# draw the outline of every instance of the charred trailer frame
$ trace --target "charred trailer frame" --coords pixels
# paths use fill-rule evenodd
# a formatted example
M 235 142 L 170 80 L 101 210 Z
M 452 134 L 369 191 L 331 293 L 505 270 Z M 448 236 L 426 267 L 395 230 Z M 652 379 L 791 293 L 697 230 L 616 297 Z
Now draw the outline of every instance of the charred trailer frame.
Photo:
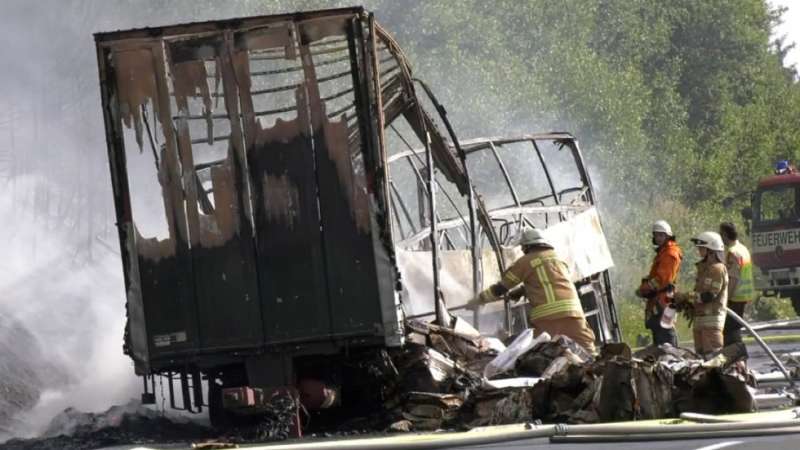
M 356 349 L 400 346 L 402 335 L 387 209 L 383 187 L 383 161 L 379 139 L 375 71 L 377 50 L 372 19 L 359 8 L 194 24 L 96 35 L 108 145 L 128 299 L 127 351 L 141 375 L 162 374 L 179 379 L 185 409 L 196 410 L 203 405 L 199 372 L 205 375 L 216 398 L 217 387 L 293 385 L 294 360 L 305 355 L 337 354 Z
M 458 199 L 443 179 L 437 183 L 443 192 L 442 199 L 449 207 L 440 207 L 437 212 L 442 278 L 457 282 L 442 285 L 451 312 L 471 321 L 485 334 L 515 333 L 527 327 L 527 302 L 490 304 L 472 318 L 463 308 L 468 296 L 458 293 L 459 286 L 469 285 L 468 254 L 478 253 L 478 285 L 482 287 L 498 281 L 506 267 L 522 254 L 513 244 L 525 226 L 544 229 L 570 267 L 588 321 L 600 343 L 615 342 L 621 339 L 609 272 L 613 264 L 597 209 L 595 192 L 576 139 L 567 132 L 555 132 L 506 137 L 476 138 L 459 143 L 478 201 L 492 226 L 487 229 L 483 220 L 475 225 L 476 245 L 469 247 L 470 215 L 466 203 L 458 204 Z M 403 213 L 394 215 L 397 260 L 403 273 L 411 272 L 427 249 L 426 239 L 431 227 L 420 226 L 409 204 L 414 188 L 399 189 L 393 176 L 389 184 L 393 187 L 392 208 Z M 412 171 L 419 177 L 422 168 L 421 149 L 408 146 L 405 150 L 391 154 L 389 160 L 392 175 L 402 166 L 418 167 Z M 429 305 L 411 302 L 406 308 L 411 318 L 434 317 Z M 430 289 L 431 280 L 423 280 L 422 289 Z M 478 318 L 494 315 L 494 319 L 487 323 Z M 399 134 L 397 128 L 391 127 L 392 132 Z
M 467 147 L 461 148 L 440 106 L 434 101 L 438 115 L 429 115 L 402 51 L 362 8 L 342 9 L 257 17 L 95 34 L 102 99 L 127 298 L 125 352 L 133 358 L 136 374 L 144 376 L 145 400 L 155 400 L 155 376 L 167 382 L 171 405 L 192 411 L 210 405 L 212 421 L 225 422 L 224 409 L 256 410 L 269 399 L 287 392 L 307 404 L 322 408 L 337 405 L 358 361 L 387 362 L 386 351 L 403 346 L 404 318 L 410 310 L 408 274 L 401 275 L 396 249 L 424 249 L 422 270 L 433 282 L 421 296 L 441 321 L 449 319 L 438 274 L 448 272 L 443 238 L 452 231 L 436 201 L 444 194 L 467 205 L 459 213 L 469 270 L 468 293 L 477 293 L 488 280 L 483 267 L 504 268 L 503 229 L 493 225 L 500 212 L 491 213 L 469 177 Z M 424 163 L 413 167 L 417 191 L 418 239 L 410 246 L 399 222 L 412 209 L 396 200 L 398 175 L 391 171 L 391 149 L 414 149 Z M 387 131 L 406 127 L 402 145 Z M 613 309 L 609 288 L 602 294 Z

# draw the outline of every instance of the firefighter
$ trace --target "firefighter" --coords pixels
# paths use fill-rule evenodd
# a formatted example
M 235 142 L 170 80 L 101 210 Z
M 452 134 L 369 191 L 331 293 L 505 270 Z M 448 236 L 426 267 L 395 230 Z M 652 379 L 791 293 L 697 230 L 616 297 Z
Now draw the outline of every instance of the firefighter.
M 654 345 L 670 344 L 676 348 L 678 344 L 674 328 L 663 328 L 660 323 L 666 307 L 671 301 L 667 294 L 668 288 L 676 283 L 682 260 L 683 254 L 676 241 L 670 225 L 665 220 L 659 220 L 652 226 L 652 242 L 655 247 L 656 254 L 647 277 L 643 278 L 640 286 L 636 291 L 637 296 L 647 299 L 645 309 L 645 326 L 651 331 Z
M 733 223 L 726 222 L 720 224 L 719 231 L 725 247 L 725 264 L 729 275 L 728 296 L 728 308 L 740 316 L 744 316 L 746 305 L 754 299 L 753 267 L 749 250 L 738 241 L 738 233 Z M 727 316 L 724 327 L 724 346 L 741 341 L 741 325 Z
M 473 309 L 482 304 L 498 300 L 504 296 L 514 299 L 525 295 L 532 306 L 528 318 L 536 336 L 545 331 L 552 336 L 559 335 L 567 336 L 591 353 L 595 354 L 595 335 L 587 323 L 577 291 L 571 280 L 568 266 L 557 255 L 552 244 L 545 237 L 539 229 L 524 229 L 519 242 L 524 253 L 503 275 L 501 281 L 491 286 L 469 302 L 468 307 Z M 521 284 L 517 289 L 512 289 Z
M 675 303 L 682 308 L 688 307 L 693 313 L 693 333 L 695 349 L 698 354 L 708 357 L 723 348 L 723 327 L 725 322 L 728 290 L 728 274 L 724 262 L 724 245 L 722 239 L 718 233 L 708 231 L 700 234 L 692 240 L 698 250 L 701 260 L 696 264 L 697 274 L 693 292 L 674 294 Z

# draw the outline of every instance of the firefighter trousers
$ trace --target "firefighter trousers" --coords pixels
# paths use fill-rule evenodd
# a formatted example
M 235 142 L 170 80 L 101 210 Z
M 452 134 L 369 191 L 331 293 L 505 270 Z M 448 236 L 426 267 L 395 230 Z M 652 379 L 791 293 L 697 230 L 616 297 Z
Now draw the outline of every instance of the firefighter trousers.
M 729 316 L 726 316 L 723 332 L 724 338 L 724 347 L 738 342 L 742 342 L 741 329 L 741 325 Z M 729 302 L 727 307 L 741 317 L 743 317 L 748 302 Z
M 547 332 L 550 336 L 563 335 L 568 337 L 583 347 L 592 355 L 596 355 L 595 340 L 595 335 L 583 317 L 565 317 L 554 319 L 539 319 L 531 321 L 531 325 L 534 329 L 534 336 L 537 336 L 543 332 Z
M 723 333 L 722 329 L 714 328 L 694 328 L 693 333 L 695 350 L 699 355 L 704 356 L 717 352 L 723 348 Z
M 674 347 L 678 347 L 678 342 L 677 335 L 674 328 L 670 328 L 666 329 L 660 326 L 660 322 L 654 326 L 650 330 L 652 334 L 653 345 L 658 346 L 665 344 L 669 344 Z
M 645 327 L 651 331 L 652 335 L 652 342 L 654 346 L 659 346 L 665 344 L 669 344 L 674 347 L 678 347 L 678 342 L 677 335 L 674 328 L 663 328 L 661 325 L 661 319 L 665 309 L 656 302 L 656 310 L 645 319 Z

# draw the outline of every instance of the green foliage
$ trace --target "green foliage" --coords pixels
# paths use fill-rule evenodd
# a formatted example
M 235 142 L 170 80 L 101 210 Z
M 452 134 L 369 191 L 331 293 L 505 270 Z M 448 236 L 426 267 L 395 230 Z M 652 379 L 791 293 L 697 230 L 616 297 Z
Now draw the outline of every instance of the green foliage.
M 642 305 L 631 293 L 648 270 L 653 257 L 649 229 L 653 221 L 663 218 L 671 223 L 686 254 L 680 276 L 680 289 L 691 289 L 697 256 L 688 239 L 703 230 L 716 229 L 721 220 L 739 222 L 738 211 L 748 197 L 744 196 L 727 211 L 721 205 L 722 198 L 752 189 L 777 158 L 800 157 L 800 90 L 794 70 L 783 66 L 784 45 L 770 42 L 770 32 L 781 16 L 763 0 L 716 0 L 701 2 L 690 0 L 567 0 L 495 1 L 460 0 L 415 2 L 379 1 L 369 5 L 406 50 L 418 76 L 428 81 L 446 106 L 461 138 L 554 129 L 572 131 L 581 141 L 599 193 L 604 222 L 617 267 L 613 273 L 625 337 L 631 343 L 643 330 Z M 680 339 L 691 340 L 691 331 L 679 322 Z
M 749 305 L 745 311 L 745 317 L 751 321 L 757 321 L 782 320 L 795 318 L 795 312 L 792 306 L 791 299 L 784 297 L 761 297 Z
M 631 294 L 630 296 L 617 302 L 617 309 L 620 320 L 620 324 L 623 334 L 623 341 L 628 343 L 633 346 L 641 346 L 640 336 L 646 337 L 648 344 L 650 341 L 650 331 L 645 328 L 644 323 L 644 302 L 636 298 Z

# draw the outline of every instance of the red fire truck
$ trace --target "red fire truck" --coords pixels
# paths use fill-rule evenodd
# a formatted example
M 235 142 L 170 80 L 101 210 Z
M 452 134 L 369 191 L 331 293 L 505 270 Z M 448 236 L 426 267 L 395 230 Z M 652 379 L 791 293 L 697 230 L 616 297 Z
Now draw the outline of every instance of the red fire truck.
M 798 202 L 800 190 L 800 174 L 786 161 L 781 161 L 776 164 L 775 173 L 760 180 L 756 189 L 751 198 L 751 206 L 743 209 L 742 214 L 745 219 L 751 221 L 752 249 L 753 262 L 761 271 L 761 277 L 757 277 L 756 286 L 766 295 L 778 295 L 791 298 L 795 311 L 800 315 L 800 206 Z

